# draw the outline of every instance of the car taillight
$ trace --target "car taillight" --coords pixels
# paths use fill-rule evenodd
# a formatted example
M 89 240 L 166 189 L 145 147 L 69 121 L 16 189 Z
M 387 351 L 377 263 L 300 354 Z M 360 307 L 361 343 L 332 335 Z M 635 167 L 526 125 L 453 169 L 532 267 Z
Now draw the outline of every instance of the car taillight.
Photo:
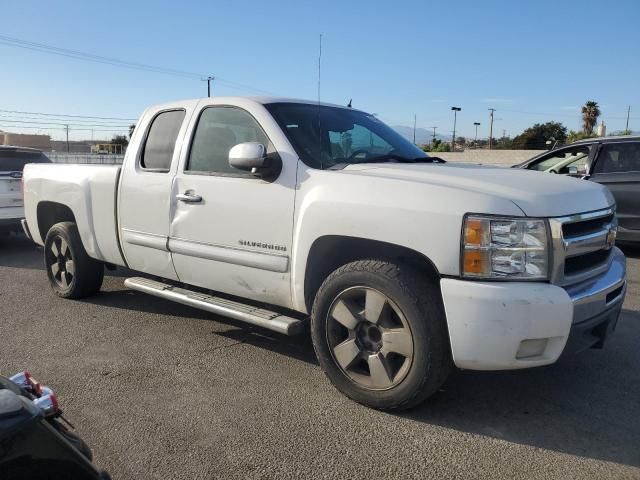
M 31 376 L 29 372 L 25 370 L 25 371 L 16 374 L 10 377 L 10 379 L 13 383 L 22 388 L 27 390 L 31 390 Z
M 38 407 L 45 416 L 55 415 L 59 413 L 59 409 L 57 399 L 54 393 L 49 389 L 47 389 L 50 393 L 41 396 L 33 401 L 34 405 Z
M 42 396 L 43 392 L 43 388 L 39 381 L 32 377 L 32 376 L 27 370 L 21 372 L 10 377 L 10 379 L 13 383 L 34 395 L 38 397 Z

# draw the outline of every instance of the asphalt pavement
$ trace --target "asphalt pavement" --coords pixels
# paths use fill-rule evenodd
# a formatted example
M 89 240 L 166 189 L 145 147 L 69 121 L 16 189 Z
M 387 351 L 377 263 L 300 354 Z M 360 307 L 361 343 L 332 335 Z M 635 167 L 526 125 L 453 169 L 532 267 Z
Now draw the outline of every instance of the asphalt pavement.
M 63 300 L 51 294 L 41 260 L 42 252 L 23 237 L 0 238 L 0 374 L 7 375 L 26 368 L 55 389 L 65 413 L 93 450 L 96 463 L 110 472 L 114 479 L 313 478 L 359 479 L 412 478 L 529 478 L 570 479 L 640 478 L 640 250 L 627 250 L 629 289 L 618 327 L 603 350 L 589 350 L 548 367 L 522 371 L 490 373 L 456 372 L 439 393 L 417 409 L 403 414 L 382 413 L 357 405 L 337 392 L 325 378 L 315 359 L 310 342 L 302 338 L 289 338 L 246 327 L 210 314 L 125 289 L 122 282 L 128 273 L 120 271 L 108 276 L 99 295 L 82 301 Z

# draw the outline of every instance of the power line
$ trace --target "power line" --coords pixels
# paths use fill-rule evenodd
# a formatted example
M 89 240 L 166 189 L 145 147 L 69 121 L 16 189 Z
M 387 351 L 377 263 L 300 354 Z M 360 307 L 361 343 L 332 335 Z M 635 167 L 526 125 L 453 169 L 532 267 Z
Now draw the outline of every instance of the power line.
M 575 118 L 579 115 L 579 111 L 574 114 L 562 113 L 540 112 L 534 112 L 521 110 L 505 109 L 501 109 L 501 111 L 512 113 L 517 113 L 526 115 L 560 117 Z M 626 116 L 612 116 L 606 115 L 606 119 L 619 119 L 623 120 L 627 118 Z M 638 119 L 638 117 L 629 117 L 632 118 Z
M 61 56 L 69 58 L 131 69 L 194 79 L 200 79 L 211 75 L 169 68 L 150 65 L 118 59 L 113 57 L 108 57 L 80 51 L 62 48 L 40 43 L 28 41 L 4 35 L 0 35 L 0 44 L 2 45 Z M 248 90 L 271 95 L 274 93 L 229 80 L 216 76 L 216 80 L 220 83 L 224 84 L 231 88 Z
M 21 111 L 0 109 L 0 112 L 31 115 L 50 116 L 72 118 L 98 119 L 101 120 L 114 120 L 131 121 L 135 121 L 139 119 L 135 118 L 111 117 L 81 115 L 61 114 L 53 113 L 35 112 Z
M 127 125 L 122 125 L 100 124 L 74 124 L 70 123 L 48 122 L 41 122 L 25 120 L 16 120 L 5 118 L 0 118 L 1 121 L 5 123 L 31 124 L 42 125 L 66 125 L 88 127 L 121 127 L 124 129 L 130 127 Z
M 124 128 L 114 129 L 105 129 L 83 128 L 73 128 L 72 131 L 85 131 L 108 132 L 125 132 L 129 129 Z M 66 130 L 66 127 L 52 127 L 34 126 L 30 126 L 26 125 L 24 126 L 19 126 L 20 129 L 33 129 L 46 131 L 57 130 Z M 16 125 L 8 125 L 0 124 L 0 127 L 5 128 L 16 128 Z
M 64 118 L 52 117 L 44 117 L 20 115 L 9 115 L 0 113 L 0 120 L 12 121 L 15 120 L 36 120 L 40 123 L 58 122 L 62 122 L 69 123 L 69 119 Z M 97 120 L 83 119 L 77 119 L 79 120 L 74 120 L 74 124 L 81 125 L 91 124 L 95 124 Z M 128 126 L 131 124 L 124 124 L 120 121 L 114 121 L 104 120 L 99 123 L 104 123 L 110 126 Z

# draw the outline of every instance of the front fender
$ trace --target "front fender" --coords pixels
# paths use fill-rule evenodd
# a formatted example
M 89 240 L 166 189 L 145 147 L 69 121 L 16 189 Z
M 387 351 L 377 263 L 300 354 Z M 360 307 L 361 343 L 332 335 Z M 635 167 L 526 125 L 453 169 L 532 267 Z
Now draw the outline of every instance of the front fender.
M 522 216 L 521 210 L 512 202 L 480 193 L 455 189 L 444 186 L 420 184 L 412 181 L 375 177 L 363 177 L 340 171 L 310 169 L 303 172 L 296 201 L 296 216 L 294 226 L 292 257 L 292 297 L 294 309 L 307 312 L 304 291 L 305 275 L 311 246 L 319 238 L 329 235 L 353 237 L 379 241 L 413 250 L 427 257 L 442 275 L 459 276 L 460 236 L 464 214 L 473 211 L 518 216 Z

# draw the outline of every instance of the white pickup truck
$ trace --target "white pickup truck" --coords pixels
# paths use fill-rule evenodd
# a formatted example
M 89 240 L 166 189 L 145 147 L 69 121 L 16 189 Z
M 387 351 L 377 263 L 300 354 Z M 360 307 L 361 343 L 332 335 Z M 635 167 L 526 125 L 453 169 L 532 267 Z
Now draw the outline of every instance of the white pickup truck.
M 616 231 L 615 203 L 607 189 L 591 182 L 527 171 L 453 164 L 429 157 L 374 116 L 351 108 L 288 99 L 219 97 L 177 102 L 148 108 L 140 118 L 122 166 L 28 165 L 24 170 L 25 231 L 43 249 L 49 281 L 55 293 L 69 299 L 95 294 L 101 286 L 105 267 L 122 266 L 145 274 L 124 281 L 129 288 L 290 335 L 303 331 L 308 320 L 319 363 L 335 386 L 354 400 L 379 409 L 407 409 L 437 391 L 453 366 L 475 370 L 517 369 L 552 364 L 564 352 L 600 346 L 615 327 L 626 291 L 624 254 L 614 246 Z

